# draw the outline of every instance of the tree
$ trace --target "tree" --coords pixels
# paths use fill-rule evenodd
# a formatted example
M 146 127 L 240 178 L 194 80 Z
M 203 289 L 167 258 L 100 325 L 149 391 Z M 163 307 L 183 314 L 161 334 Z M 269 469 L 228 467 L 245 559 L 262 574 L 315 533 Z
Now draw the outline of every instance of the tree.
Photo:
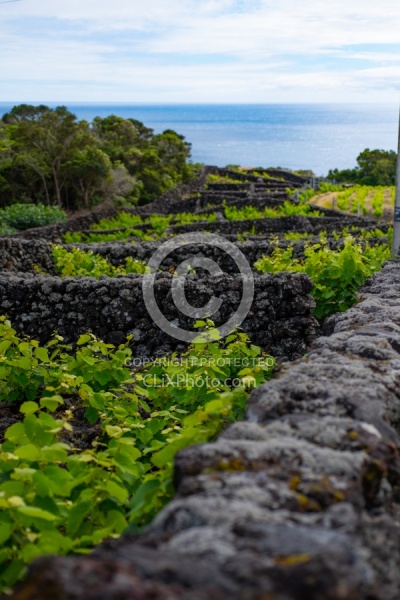
M 73 182 L 78 195 L 82 198 L 85 208 L 89 209 L 97 193 L 104 191 L 106 184 L 110 182 L 112 178 L 112 164 L 108 156 L 101 149 L 91 146 L 85 148 L 74 153 L 73 157 L 67 166 L 70 178 Z
M 3 115 L 3 123 L 10 125 L 10 137 L 14 144 L 15 158 L 18 162 L 23 162 L 40 176 L 46 197 L 50 201 L 50 194 L 47 179 L 51 177 L 54 197 L 60 207 L 64 204 L 62 194 L 68 178 L 68 170 L 66 166 L 71 160 L 74 154 L 90 141 L 88 125 L 85 121 L 78 122 L 76 117 L 63 106 L 52 109 L 43 105 L 36 107 L 22 105 L 13 108 L 11 112 Z
M 371 150 L 367 148 L 358 155 L 357 160 L 358 166 L 353 169 L 348 169 L 339 171 L 338 169 L 330 170 L 328 174 L 328 178 L 336 180 L 338 182 L 357 183 L 365 185 L 395 185 L 396 175 L 396 168 L 397 154 L 393 151 L 377 150 L 379 149 Z
M 125 119 L 112 115 L 104 119 L 98 118 L 94 119 L 92 129 L 102 149 L 110 158 L 114 165 L 123 165 L 129 174 L 136 181 L 135 190 L 141 190 L 140 203 L 146 203 L 152 201 L 177 183 L 188 180 L 192 174 L 187 162 L 190 155 L 190 145 L 186 142 L 184 137 L 171 130 L 166 130 L 162 134 L 154 135 L 152 129 L 146 127 L 139 121 L 132 119 Z
M 0 123 L 0 204 L 9 204 L 13 202 L 44 202 L 66 208 L 88 207 L 106 198 L 123 197 L 129 202 L 150 202 L 177 183 L 188 180 L 193 172 L 187 163 L 190 153 L 190 146 L 183 137 L 170 129 L 156 136 L 152 130 L 136 119 L 126 119 L 113 115 L 106 118 L 95 118 L 91 125 L 84 120 L 80 121 L 65 107 L 50 108 L 44 105 L 36 106 L 22 104 L 13 108 L 10 112 L 4 115 Z
M 146 148 L 153 136 L 153 131 L 147 128 L 140 122 L 111 115 L 105 118 L 95 118 L 92 126 L 92 130 L 101 148 L 110 158 L 113 163 L 122 163 L 132 174 L 137 168 L 142 154 L 142 150 Z
M 164 169 L 175 173 L 176 179 L 182 181 L 185 179 L 189 172 L 187 161 L 190 156 L 191 145 L 185 141 L 184 136 L 178 134 L 172 130 L 165 130 L 163 133 L 155 136 L 153 142 Z
M 397 156 L 394 151 L 374 150 L 365 149 L 357 158 L 357 162 L 359 166 L 359 182 L 366 185 L 395 185 L 396 175 L 396 166 Z

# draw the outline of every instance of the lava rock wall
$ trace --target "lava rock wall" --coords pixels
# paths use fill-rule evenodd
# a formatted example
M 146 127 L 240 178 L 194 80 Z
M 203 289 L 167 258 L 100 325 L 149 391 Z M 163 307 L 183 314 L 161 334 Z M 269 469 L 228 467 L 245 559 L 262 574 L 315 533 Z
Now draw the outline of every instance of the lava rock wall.
M 55 275 L 56 271 L 52 255 L 52 244 L 43 240 L 26 240 L 15 238 L 0 238 L 0 271 L 27 273 L 38 273 Z M 90 251 L 106 259 L 115 266 L 125 265 L 126 258 L 130 257 L 147 263 L 156 251 L 166 240 L 160 240 L 155 242 L 146 242 L 139 244 L 133 244 L 129 242 L 108 242 L 84 244 L 63 244 L 63 247 L 71 251 L 76 247 L 86 252 Z M 304 248 L 309 244 L 316 244 L 320 241 L 318 235 L 306 240 L 290 241 L 283 238 L 272 241 L 252 235 L 248 241 L 238 242 L 236 236 L 227 236 L 242 253 L 252 269 L 255 262 L 263 256 L 270 256 L 277 247 L 284 249 L 293 246 L 293 258 L 304 259 Z M 179 247 L 166 256 L 160 265 L 160 269 L 164 271 L 176 268 L 182 261 L 197 257 L 209 258 L 217 262 L 223 272 L 233 275 L 238 273 L 237 265 L 227 252 L 210 244 L 194 243 Z M 329 237 L 327 243 L 331 249 L 335 250 L 342 247 L 345 239 Z M 388 243 L 387 236 L 368 240 L 369 244 L 379 244 Z M 357 242 L 362 245 L 367 242 L 361 239 Z M 260 273 L 254 270 L 255 276 Z
M 104 341 L 116 344 L 123 343 L 129 333 L 134 335 L 133 351 L 136 356 L 143 357 L 161 356 L 169 352 L 186 348 L 182 343 L 162 332 L 148 313 L 144 300 L 142 287 L 143 275 L 111 278 L 103 276 L 99 280 L 92 278 L 64 278 L 21 274 L 1 273 L 0 278 L 0 314 L 7 314 L 18 332 L 27 334 L 45 343 L 56 330 L 68 342 L 75 342 L 79 335 L 89 330 Z M 259 345 L 274 356 L 291 359 L 303 355 L 319 329 L 312 312 L 316 302 L 308 295 L 312 288 L 311 280 L 304 274 L 279 273 L 275 275 L 266 275 L 255 278 L 255 291 L 254 300 L 242 327 L 249 335 L 253 343 Z M 200 307 L 205 306 L 213 295 L 223 300 L 221 308 L 213 317 L 217 326 L 227 322 L 237 309 L 242 298 L 243 280 L 241 276 L 224 274 L 216 277 L 188 275 L 185 282 L 185 296 L 190 305 Z M 172 275 L 168 273 L 157 274 L 154 288 L 156 301 L 164 316 L 171 322 L 186 330 L 193 330 L 194 320 L 184 316 L 176 307 L 171 292 Z
M 51 274 L 55 274 L 55 269 L 52 254 L 52 245 L 44 240 L 26 240 L 15 238 L 0 237 L 0 271 L 31 273 L 39 272 Z

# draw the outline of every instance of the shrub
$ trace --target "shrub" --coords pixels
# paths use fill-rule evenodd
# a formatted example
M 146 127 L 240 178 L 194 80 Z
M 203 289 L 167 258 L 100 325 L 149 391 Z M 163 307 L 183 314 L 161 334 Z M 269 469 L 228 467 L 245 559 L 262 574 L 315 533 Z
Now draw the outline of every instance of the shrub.
M 0 236 L 5 236 L 10 235 L 14 233 L 16 233 L 17 230 L 7 225 L 0 222 Z
M 368 246 L 364 248 L 352 237 L 348 236 L 345 240 L 343 248 L 338 250 L 332 250 L 327 246 L 327 242 L 321 238 L 321 243 L 306 247 L 304 252 L 305 256 L 304 260 L 293 259 L 293 246 L 286 249 L 276 248 L 271 256 L 263 256 L 254 264 L 255 268 L 265 273 L 273 273 L 282 271 L 301 272 L 308 273 L 314 284 L 314 288 L 311 293 L 316 300 L 317 305 L 314 313 L 317 318 L 322 319 L 336 312 L 342 312 L 351 307 L 357 300 L 357 293 L 359 288 L 372 273 L 381 268 L 384 261 L 390 259 L 390 248 L 385 245 Z
M 106 537 L 116 538 L 128 527 L 138 529 L 152 518 L 173 494 L 173 460 L 177 451 L 189 445 L 210 440 L 232 421 L 242 416 L 249 389 L 270 378 L 274 361 L 248 342 L 247 334 L 235 332 L 223 341 L 210 322 L 197 324 L 206 329 L 183 355 L 158 360 L 133 372 L 127 367 L 132 353 L 126 345 L 115 347 L 97 340 L 91 335 L 81 335 L 75 353 L 57 336 L 43 348 L 34 340 L 20 339 L 5 318 L 0 317 L 0 400 L 19 403 L 19 420 L 6 429 L 4 442 L 0 446 L 0 590 L 7 591 L 23 576 L 26 564 L 42 554 L 86 553 Z M 82 432 L 95 432 L 90 442 L 82 443 Z M 239 385 L 233 389 L 231 383 L 236 377 Z
M 224 214 L 225 218 L 231 221 L 233 221 L 259 219 L 264 217 L 263 211 L 253 206 L 249 205 L 239 209 L 235 206 L 225 206 L 224 210 Z
M 216 221 L 216 217 L 215 213 L 202 213 L 198 214 L 188 213 L 179 213 L 173 217 L 174 221 L 174 225 L 186 225 L 197 222 L 201 221 L 214 222 Z
M 0 222 L 2 221 L 10 227 L 19 230 L 23 230 L 36 227 L 40 227 L 62 221 L 66 219 L 66 216 L 65 212 L 57 207 L 51 206 L 45 206 L 41 204 L 20 204 L 14 204 L 0 211 Z
M 290 199 L 297 199 L 300 204 L 307 204 L 307 203 L 311 198 L 315 196 L 316 192 L 313 188 L 300 189 L 296 189 L 294 190 L 290 188 L 287 188 L 286 190 L 288 194 Z
M 318 192 L 316 193 L 330 193 L 343 191 L 345 189 L 343 185 L 339 185 L 326 182 L 322 181 L 319 185 Z
M 320 216 L 320 212 L 316 210 L 311 210 L 311 207 L 307 204 L 294 204 L 289 201 L 285 201 L 282 207 L 279 207 L 281 216 Z
M 275 208 L 266 207 L 262 210 L 250 205 L 239 209 L 234 206 L 224 206 L 224 212 L 225 216 L 228 220 L 235 221 L 240 220 L 268 218 L 278 218 L 284 216 L 295 216 L 299 215 L 316 216 L 321 214 L 317 211 L 312 211 L 309 205 L 305 204 L 295 204 L 289 201 L 285 201 L 282 205 Z
M 119 274 L 138 273 L 144 273 L 146 269 L 146 264 L 131 257 L 127 257 L 125 267 L 112 265 L 108 260 L 90 251 L 86 252 L 77 248 L 73 248 L 71 252 L 61 246 L 53 246 L 53 257 L 57 271 L 61 277 L 70 277 L 83 276 L 99 278 L 103 275 L 114 277 Z
M 96 225 L 92 225 L 90 229 L 94 231 L 99 230 L 103 230 L 125 228 L 136 226 L 142 224 L 143 220 L 141 216 L 136 214 L 124 212 L 120 212 L 116 217 L 109 219 L 104 219 L 100 220 Z
M 292 241 L 298 241 L 309 238 L 309 237 L 313 237 L 313 234 L 308 232 L 288 232 L 283 235 L 283 236 L 285 240 Z

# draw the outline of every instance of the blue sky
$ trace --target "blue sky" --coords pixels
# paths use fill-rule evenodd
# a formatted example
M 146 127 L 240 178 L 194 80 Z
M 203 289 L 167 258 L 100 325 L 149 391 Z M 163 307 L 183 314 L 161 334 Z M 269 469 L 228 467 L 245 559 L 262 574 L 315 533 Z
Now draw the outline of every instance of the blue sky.
M 148 0 L 19 0 L 0 4 L 0 58 L 1 86 L 0 101 L 105 102 L 261 103 L 290 102 L 374 102 L 397 103 L 400 96 L 400 6 L 397 0 L 359 0 L 355 3 L 347 0 L 324 2 L 313 0 Z

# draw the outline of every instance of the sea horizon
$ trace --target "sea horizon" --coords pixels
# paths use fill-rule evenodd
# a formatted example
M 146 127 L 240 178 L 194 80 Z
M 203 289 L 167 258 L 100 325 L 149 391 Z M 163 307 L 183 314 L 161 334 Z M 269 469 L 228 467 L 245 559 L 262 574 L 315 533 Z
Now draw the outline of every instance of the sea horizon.
M 389 150 L 397 150 L 398 122 L 398 106 L 393 104 L 358 103 L 272 103 L 268 104 L 206 103 L 175 103 L 77 102 L 29 102 L 0 102 L 0 116 L 17 104 L 45 104 L 51 107 L 65 106 L 79 118 L 91 121 L 97 116 L 104 118 L 112 114 L 141 121 L 157 134 L 169 128 L 184 136 L 192 149 L 191 161 L 222 167 L 231 164 L 256 167 L 279 167 L 293 170 L 310 169 L 318 176 L 325 176 L 330 169 L 337 168 L 342 169 L 356 167 L 356 158 L 365 148 Z

